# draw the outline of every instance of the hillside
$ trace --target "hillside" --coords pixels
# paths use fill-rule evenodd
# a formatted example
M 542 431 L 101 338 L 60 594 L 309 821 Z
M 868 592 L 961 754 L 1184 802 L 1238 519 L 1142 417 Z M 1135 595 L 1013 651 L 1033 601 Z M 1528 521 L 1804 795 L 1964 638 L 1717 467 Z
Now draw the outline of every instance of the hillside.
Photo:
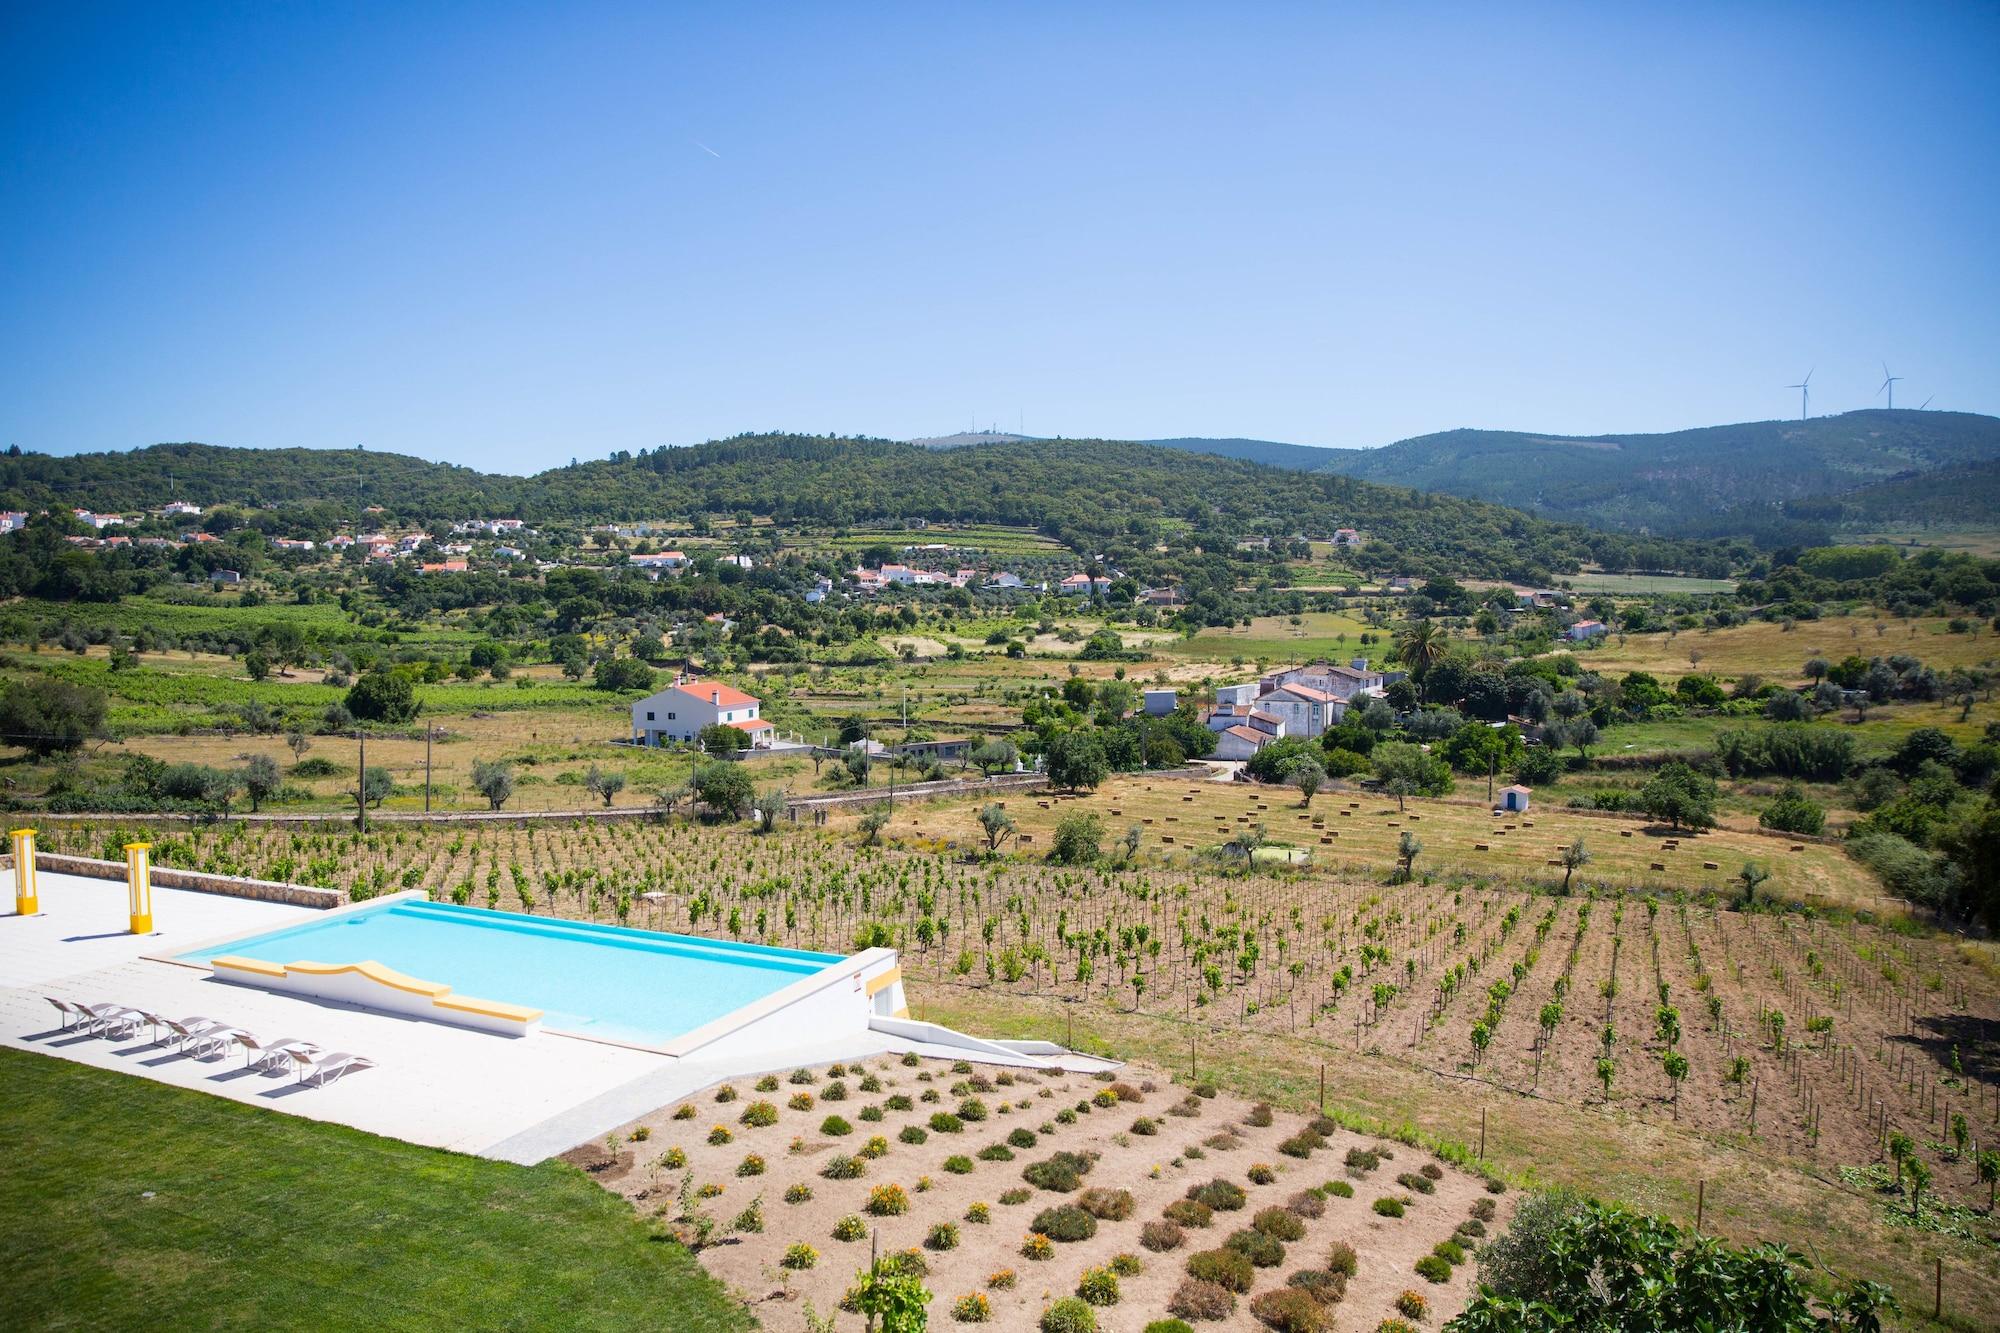
M 1311 471 L 1325 469 L 1345 471 L 1344 467 L 1336 466 L 1346 454 L 1356 451 L 1244 438 L 1182 437 L 1139 441 L 1158 447 L 1239 459 L 1272 466 Z
M 1810 420 L 1746 423 L 1651 435 L 1609 435 L 1585 438 L 1464 429 L 1423 436 L 1368 451 L 1339 451 L 1325 466 L 1340 474 L 1485 499 L 1555 519 L 1684 536 L 1752 534 L 1794 540 L 1811 534 L 1797 530 L 1826 520 L 1823 506 L 1806 505 L 1788 514 L 1787 502 L 1841 495 L 1915 473 L 1961 468 L 2000 459 L 2000 419 L 1965 413 L 1872 409 Z M 2000 516 L 1991 506 L 1975 505 L 1970 511 L 1989 523 Z
M 1536 580 L 1586 564 L 1726 573 L 1739 553 L 1712 546 L 1699 548 L 1554 524 L 1500 506 L 1207 455 L 1112 441 L 1017 441 L 941 451 L 883 440 L 780 435 L 751 436 L 575 464 L 522 479 L 367 451 L 267 451 L 167 444 L 126 454 L 9 457 L 0 468 L 0 507 L 33 509 L 59 503 L 125 511 L 157 504 L 169 494 L 200 504 L 248 503 L 299 510 L 325 528 L 352 521 L 361 503 L 374 502 L 406 521 L 446 520 L 484 514 L 579 522 L 745 511 L 786 522 L 836 527 L 922 518 L 933 522 L 998 523 L 1038 528 L 1082 553 L 1146 549 L 1171 536 L 1214 552 L 1247 535 L 1309 535 L 1351 525 L 1369 532 L 1362 566 L 1369 572 L 1440 572 Z

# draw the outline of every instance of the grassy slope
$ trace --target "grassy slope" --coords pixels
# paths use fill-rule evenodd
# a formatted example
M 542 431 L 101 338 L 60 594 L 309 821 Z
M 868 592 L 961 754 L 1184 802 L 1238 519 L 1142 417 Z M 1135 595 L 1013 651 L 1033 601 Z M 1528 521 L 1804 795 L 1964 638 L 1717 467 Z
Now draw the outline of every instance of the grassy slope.
M 10 1236 L 5 1325 L 16 1328 L 254 1327 L 489 1328 L 749 1328 L 752 1322 L 683 1250 L 651 1239 L 626 1205 L 564 1165 L 524 1168 L 422 1148 L 35 1055 L 0 1049 L 8 1155 L 0 1177 L 0 1229 Z

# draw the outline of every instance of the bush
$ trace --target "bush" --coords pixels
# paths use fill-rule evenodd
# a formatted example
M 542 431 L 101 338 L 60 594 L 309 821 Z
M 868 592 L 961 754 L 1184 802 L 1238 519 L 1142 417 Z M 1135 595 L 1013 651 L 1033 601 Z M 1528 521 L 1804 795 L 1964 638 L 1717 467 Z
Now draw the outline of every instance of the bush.
M 1311 1190 L 1304 1190 L 1294 1194 L 1287 1199 L 1285 1207 L 1298 1218 L 1316 1219 L 1324 1215 L 1326 1206 L 1320 1194 Z
M 1173 1221 L 1162 1221 L 1145 1222 L 1140 1231 L 1140 1244 L 1147 1250 L 1158 1253 L 1167 1252 L 1177 1249 L 1185 1242 L 1185 1231 Z
M 1793 783 L 1785 786 L 1775 800 L 1759 815 L 1759 822 L 1762 827 L 1791 833 L 1816 835 L 1822 832 L 1825 824 L 1825 811 L 1821 806 L 1809 799 L 1799 784 Z
M 1432 1181 L 1442 1180 L 1444 1169 L 1434 1162 L 1427 1162 L 1420 1169 L 1421 1174 Z
M 934 1251 L 947 1251 L 957 1248 L 960 1238 L 957 1225 L 947 1222 L 942 1222 L 933 1226 L 927 1236 L 925 1242 L 926 1247 Z
M 1095 1314 L 1090 1304 L 1074 1296 L 1056 1301 L 1044 1312 L 1038 1326 L 1041 1333 L 1096 1333 L 1098 1326 Z
M 1132 1215 L 1135 1205 L 1132 1195 L 1127 1190 L 1095 1188 L 1084 1191 L 1078 1198 L 1077 1205 L 1097 1219 L 1117 1221 L 1126 1219 Z
M 1349 1149 L 1344 1158 L 1344 1164 L 1347 1169 L 1358 1176 L 1364 1175 L 1377 1169 L 1380 1164 L 1380 1156 L 1372 1150 L 1356 1147 Z
M 1169 1204 L 1163 1210 L 1163 1215 L 1167 1220 L 1184 1227 L 1205 1228 L 1211 1224 L 1213 1211 L 1209 1206 L 1193 1199 L 1182 1199 Z
M 835 1240 L 845 1242 L 859 1241 L 867 1236 L 867 1227 L 859 1216 L 850 1214 L 844 1216 L 837 1221 L 832 1230 L 832 1235 Z
M 1349 1182 L 1340 1180 L 1333 1180 L 1320 1187 L 1325 1194 L 1342 1198 L 1354 1198 L 1354 1188 Z
M 1489 1198 L 1476 1199 L 1469 1210 L 1472 1217 L 1483 1222 L 1494 1220 L 1497 1212 L 1497 1207 L 1493 1200 Z
M 1132 1134 L 1144 1137 L 1156 1136 L 1159 1131 L 1159 1122 L 1151 1118 L 1142 1116 L 1136 1119 L 1133 1123 L 1130 1130 Z
M 844 1082 L 836 1080 L 827 1085 L 820 1095 L 823 1101 L 842 1101 L 848 1098 L 848 1090 Z
M 1279 1207 L 1267 1207 L 1257 1212 L 1252 1218 L 1252 1228 L 1258 1232 L 1279 1241 L 1296 1241 L 1305 1235 L 1305 1226 L 1296 1215 L 1287 1208 Z
M 1042 1189 L 1062 1193 L 1070 1193 L 1081 1187 L 1082 1179 L 1095 1163 L 1091 1156 L 1069 1152 L 1059 1152 L 1050 1158 L 1031 1164 L 1023 1169 L 1023 1178 L 1030 1184 Z
M 1014 1152 L 1004 1144 L 996 1143 L 981 1149 L 977 1154 L 980 1160 L 989 1161 L 1010 1161 L 1014 1159 Z
M 1188 1198 L 1215 1211 L 1233 1211 L 1242 1209 L 1247 1201 L 1247 1193 L 1232 1182 L 1217 1178 L 1203 1184 L 1191 1186 L 1186 1194 Z
M 983 1202 L 973 1202 L 967 1209 L 963 1219 L 967 1222 L 974 1224 L 990 1224 L 991 1214 L 990 1206 Z
M 1186 1260 L 1185 1270 L 1190 1277 L 1215 1284 L 1231 1292 L 1240 1293 L 1247 1292 L 1254 1281 L 1254 1266 L 1248 1258 L 1238 1252 L 1227 1249 L 1215 1249 L 1195 1253 Z
M 1332 1306 L 1344 1299 L 1347 1278 L 1340 1273 L 1317 1269 L 1302 1269 L 1291 1274 L 1287 1280 L 1287 1284 L 1304 1290 L 1323 1305 Z
M 907 1125 L 898 1134 L 899 1141 L 909 1145 L 920 1145 L 926 1142 L 929 1136 L 927 1131 L 923 1127 L 915 1125 Z
M 802 1182 L 797 1182 L 787 1187 L 783 1197 L 786 1203 L 796 1205 L 811 1201 L 814 1196 L 814 1192 L 810 1186 Z
M 748 1154 L 739 1164 L 736 1169 L 736 1174 L 740 1177 L 748 1177 L 762 1175 L 766 1169 L 766 1164 L 764 1158 L 756 1154 Z
M 790 1109 L 803 1112 L 812 1110 L 815 1100 L 809 1092 L 799 1092 L 790 1097 L 787 1104 Z
M 1415 1264 L 1415 1271 L 1427 1280 L 1434 1283 L 1448 1282 L 1452 1275 L 1452 1266 L 1445 1260 L 1433 1254 L 1422 1256 Z
M 1271 1126 L 1274 1122 L 1274 1113 L 1272 1107 L 1266 1103 L 1256 1103 L 1250 1110 L 1246 1116 L 1246 1122 L 1251 1126 L 1261 1128 Z
M 1178 1318 L 1151 1321 L 1143 1328 L 1142 1333 L 1195 1333 L 1191 1325 Z
M 1303 1131 L 1281 1141 L 1278 1147 L 1281 1154 L 1300 1159 L 1308 1159 L 1313 1151 L 1326 1146 L 1326 1141 L 1322 1135 L 1309 1131 Z
M 781 1257 L 780 1266 L 790 1271 L 805 1271 L 817 1266 L 818 1254 L 814 1246 L 800 1241 L 788 1247 Z
M 1323 1307 L 1306 1292 L 1294 1287 L 1280 1287 L 1263 1292 L 1252 1299 L 1250 1305 L 1252 1314 L 1267 1326 L 1281 1333 L 1322 1333 L 1332 1327 L 1332 1320 Z
M 1044 1261 L 1052 1259 L 1055 1253 L 1055 1247 L 1048 1237 L 1039 1233 L 1031 1232 L 1024 1240 L 1020 1252 L 1024 1258 L 1037 1261 Z
M 1035 1132 L 1025 1127 L 1018 1127 L 1009 1132 L 1006 1139 L 1007 1144 L 1016 1149 L 1029 1149 L 1037 1146 L 1039 1140 Z
M 1357 1273 L 1357 1255 L 1352 1245 L 1343 1241 L 1336 1241 L 1330 1245 L 1325 1266 L 1327 1271 L 1350 1278 Z
M 990 1274 L 986 1280 L 986 1284 L 990 1289 L 999 1290 L 1013 1290 L 1017 1284 L 1017 1276 L 1013 1270 L 1008 1268 L 1001 1268 Z
M 969 1123 L 982 1122 L 988 1118 L 989 1111 L 985 1103 L 977 1098 L 968 1098 L 961 1101 L 957 1109 L 958 1120 Z
M 874 1160 L 885 1156 L 889 1150 L 887 1140 L 878 1134 L 869 1137 L 855 1155 L 866 1160 Z
M 951 1305 L 951 1315 L 956 1322 L 967 1323 L 985 1323 L 991 1318 L 991 1302 L 985 1294 L 975 1292 L 960 1297 Z
M 1275 1179 L 1275 1172 L 1268 1164 L 1260 1163 L 1253 1163 L 1246 1173 L 1248 1178 L 1255 1184 L 1262 1185 L 1272 1183 Z
M 861 1177 L 866 1172 L 863 1162 L 853 1157 L 842 1154 L 833 1156 L 819 1172 L 822 1177 L 831 1180 L 847 1180 Z
M 1423 1321 L 1429 1316 L 1429 1300 L 1419 1292 L 1406 1289 L 1398 1295 L 1394 1303 L 1396 1308 L 1400 1314 L 1414 1321 Z
M 1093 1306 L 1103 1307 L 1117 1304 L 1120 1298 L 1118 1276 L 1108 1268 L 1098 1267 L 1085 1270 L 1081 1276 L 1076 1290 L 1078 1297 Z
M 1030 1224 L 1033 1231 L 1047 1236 L 1054 1241 L 1072 1243 L 1088 1239 L 1096 1233 L 1097 1219 L 1081 1208 L 1067 1204 L 1043 1210 Z
M 1438 1243 L 1431 1252 L 1454 1266 L 1463 1264 L 1467 1257 L 1464 1247 L 1454 1240 L 1448 1239 Z
M 1435 1183 L 1421 1173 L 1403 1172 L 1396 1177 L 1397 1183 L 1404 1188 L 1416 1193 L 1429 1195 L 1435 1192 Z
M 1375 1213 L 1382 1216 L 1392 1218 L 1402 1218 L 1405 1214 L 1405 1204 L 1397 1198 L 1386 1196 L 1375 1200 L 1372 1206 Z
M 739 1123 L 749 1127 L 767 1127 L 776 1123 L 779 1114 L 777 1109 L 771 1102 L 759 1100 L 748 1104 L 739 1117 Z
M 1032 1196 L 1031 1191 L 1024 1189 L 1014 1188 L 1003 1192 L 999 1197 L 999 1202 L 1004 1205 L 1015 1206 L 1027 1202 Z
M 845 1119 L 837 1115 L 830 1115 L 824 1119 L 820 1127 L 821 1134 L 833 1137 L 845 1136 L 852 1133 L 852 1125 Z
M 1166 1307 L 1171 1313 L 1191 1320 L 1218 1321 L 1228 1318 L 1235 1311 L 1236 1297 L 1230 1288 L 1212 1281 L 1189 1277 L 1181 1282 Z
M 898 1184 L 884 1184 L 871 1188 L 865 1211 L 875 1216 L 898 1216 L 907 1212 L 909 1205 L 907 1193 Z
M 717 1146 L 726 1145 L 734 1139 L 731 1132 L 726 1126 L 716 1125 L 711 1129 L 706 1140 L 710 1145 Z
M 1256 1230 L 1246 1228 L 1234 1232 L 1224 1243 L 1224 1248 L 1245 1256 L 1256 1268 L 1275 1267 L 1283 1263 L 1286 1251 L 1284 1245 L 1274 1238 Z
M 956 1154 L 946 1158 L 943 1164 L 943 1169 L 948 1173 L 961 1175 L 970 1173 L 976 1168 L 971 1158 L 961 1154 Z
M 1455 1229 L 1454 1236 L 1460 1239 L 1462 1243 L 1468 1240 L 1474 1240 L 1486 1237 L 1487 1230 L 1484 1224 L 1476 1219 L 1470 1218 L 1463 1222 Z
M 957 1133 L 962 1131 L 963 1124 L 960 1118 L 950 1113 L 941 1111 L 932 1114 L 928 1123 L 931 1130 L 938 1133 Z

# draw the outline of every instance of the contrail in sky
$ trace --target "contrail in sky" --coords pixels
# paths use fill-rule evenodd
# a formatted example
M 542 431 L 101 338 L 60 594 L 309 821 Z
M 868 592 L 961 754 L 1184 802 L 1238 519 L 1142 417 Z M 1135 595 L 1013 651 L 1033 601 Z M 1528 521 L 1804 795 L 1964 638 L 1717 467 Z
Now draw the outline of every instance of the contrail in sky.
M 695 145 L 712 156 L 720 158 L 722 155 L 698 140 L 691 140 Z

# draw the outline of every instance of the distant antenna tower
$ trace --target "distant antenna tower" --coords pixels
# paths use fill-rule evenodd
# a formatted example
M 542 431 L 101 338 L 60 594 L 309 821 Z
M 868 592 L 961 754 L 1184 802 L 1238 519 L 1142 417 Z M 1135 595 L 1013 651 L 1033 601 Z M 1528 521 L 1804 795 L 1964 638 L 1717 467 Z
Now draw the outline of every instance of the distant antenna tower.
M 1885 378 L 1878 392 L 1887 392 L 1887 407 L 1893 411 L 1893 384 L 1904 378 L 1891 375 L 1885 362 L 1883 366 Z
M 1813 370 L 1809 370 L 1808 375 L 1800 383 L 1784 387 L 1800 390 L 1802 395 L 1801 420 L 1806 420 L 1808 416 L 1809 396 L 1809 383 Z

